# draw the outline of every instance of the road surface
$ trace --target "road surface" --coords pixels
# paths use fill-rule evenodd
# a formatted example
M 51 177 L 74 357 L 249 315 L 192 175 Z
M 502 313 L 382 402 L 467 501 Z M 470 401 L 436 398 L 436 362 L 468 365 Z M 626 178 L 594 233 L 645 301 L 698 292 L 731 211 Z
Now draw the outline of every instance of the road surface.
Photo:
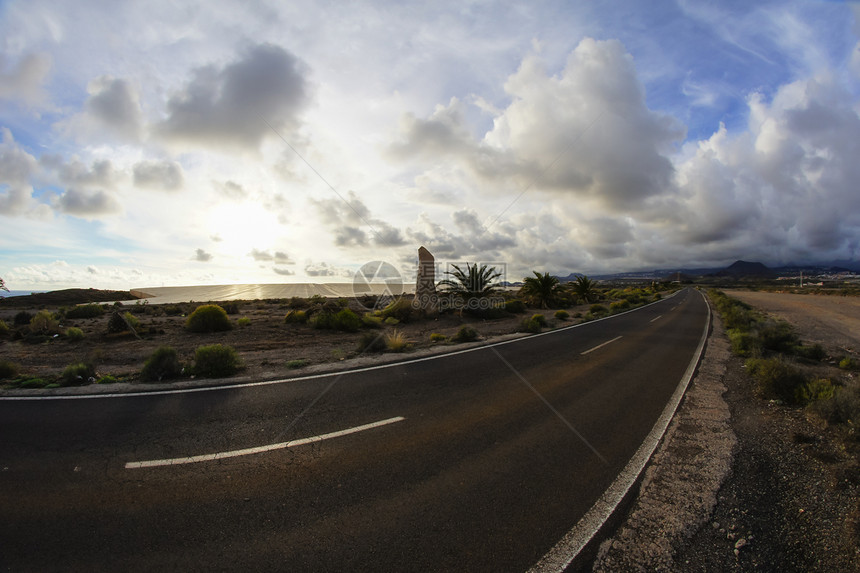
M 19 571 L 209 570 L 242 568 L 251 571 L 524 571 L 539 561 L 588 511 L 637 451 L 690 367 L 710 315 L 701 293 L 688 289 L 662 301 L 615 317 L 479 349 L 356 372 L 244 387 L 185 392 L 53 400 L 0 400 L 0 569 Z

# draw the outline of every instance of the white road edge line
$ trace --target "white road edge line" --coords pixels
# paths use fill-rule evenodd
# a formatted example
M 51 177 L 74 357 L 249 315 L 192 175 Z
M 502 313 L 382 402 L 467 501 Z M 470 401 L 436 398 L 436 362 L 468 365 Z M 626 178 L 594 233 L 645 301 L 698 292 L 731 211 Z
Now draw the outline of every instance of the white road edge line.
M 605 346 L 622 338 L 624 336 L 619 336 L 611 340 L 605 342 L 585 351 L 581 352 L 581 355 L 585 355 L 588 354 Z
M 662 318 L 663 315 L 658 315 L 658 316 L 650 320 L 649 322 L 653 322 L 661 318 Z
M 563 572 L 597 533 L 614 511 L 636 481 L 661 440 L 694 374 L 702 355 L 710 327 L 711 317 L 710 307 L 708 304 L 708 315 L 698 347 L 681 381 L 652 429 L 626 466 L 607 489 L 583 517 L 558 543 L 533 566 L 529 569 L 529 573 Z
M 405 417 L 392 418 L 334 432 L 291 441 L 231 451 L 178 458 L 130 462 L 125 463 L 125 469 L 134 469 L 177 465 L 202 462 L 261 453 L 309 444 L 339 437 L 403 421 Z

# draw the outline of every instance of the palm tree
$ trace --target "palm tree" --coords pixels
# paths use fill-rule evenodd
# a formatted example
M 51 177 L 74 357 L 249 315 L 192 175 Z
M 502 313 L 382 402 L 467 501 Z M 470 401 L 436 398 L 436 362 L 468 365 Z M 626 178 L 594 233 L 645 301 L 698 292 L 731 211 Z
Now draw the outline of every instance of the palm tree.
M 0 280 L 0 290 L 4 290 L 8 292 L 9 292 L 9 290 L 6 286 L 4 281 L 1 277 Z
M 576 295 L 587 303 L 595 302 L 598 298 L 598 294 L 596 290 L 596 283 L 584 275 L 579 275 L 576 279 L 573 285 L 573 290 Z
M 457 265 L 452 265 L 455 271 L 445 271 L 450 278 L 443 279 L 437 284 L 447 287 L 447 292 L 460 296 L 466 299 L 485 297 L 493 293 L 497 285 L 493 282 L 502 275 L 494 268 L 483 265 L 479 268 L 477 264 L 472 265 L 466 264 L 466 272 Z
M 558 278 L 551 275 L 547 272 L 542 275 L 538 271 L 533 271 L 534 277 L 524 277 L 521 293 L 533 301 L 540 304 L 540 308 L 548 308 L 556 299 L 561 286 Z

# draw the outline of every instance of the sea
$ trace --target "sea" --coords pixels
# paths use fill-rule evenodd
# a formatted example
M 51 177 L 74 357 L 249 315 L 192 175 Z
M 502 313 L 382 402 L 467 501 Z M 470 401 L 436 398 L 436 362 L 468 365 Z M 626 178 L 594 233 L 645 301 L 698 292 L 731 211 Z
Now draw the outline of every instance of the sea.
M 142 299 L 120 302 L 133 304 L 147 301 L 151 304 L 174 304 L 184 302 L 196 302 L 242 300 L 279 299 L 295 297 L 305 298 L 317 295 L 329 298 L 346 298 L 367 295 L 401 294 L 414 292 L 415 284 L 403 284 L 367 283 L 362 284 L 346 283 L 295 283 L 291 284 L 252 284 L 230 285 L 211 285 L 135 288 L 129 291 Z

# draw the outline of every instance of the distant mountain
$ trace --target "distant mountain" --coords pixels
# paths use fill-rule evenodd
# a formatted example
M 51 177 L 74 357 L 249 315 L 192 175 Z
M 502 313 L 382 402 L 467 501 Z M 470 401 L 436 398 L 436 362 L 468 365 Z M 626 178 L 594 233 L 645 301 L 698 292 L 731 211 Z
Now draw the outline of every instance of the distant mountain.
M 758 262 L 750 262 L 739 260 L 726 268 L 713 274 L 716 276 L 727 277 L 770 277 L 776 274 L 772 269 L 770 269 L 762 263 Z

